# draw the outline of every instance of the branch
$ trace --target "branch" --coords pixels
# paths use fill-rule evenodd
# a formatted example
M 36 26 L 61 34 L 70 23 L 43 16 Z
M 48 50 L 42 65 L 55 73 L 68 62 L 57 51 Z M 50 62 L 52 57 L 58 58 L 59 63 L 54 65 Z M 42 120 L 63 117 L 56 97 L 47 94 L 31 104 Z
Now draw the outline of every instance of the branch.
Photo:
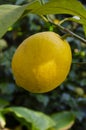
M 59 29 L 65 33 L 65 32 L 78 39 L 84 43 L 86 44 L 86 39 L 83 38 L 76 34 L 70 30 L 66 28 L 59 24 L 55 24 L 52 19 L 49 18 L 47 14 L 47 19 L 45 16 L 41 15 L 42 19 L 46 22 L 48 22 L 54 25 L 55 27 L 56 25 Z
M 86 64 L 86 62 L 72 62 L 72 64 L 80 64 L 78 65 Z
M 43 21 L 49 22 L 56 26 L 60 29 L 64 31 L 65 32 L 66 32 L 72 36 L 78 39 L 84 43 L 86 44 L 86 39 L 83 38 L 76 34 L 70 30 L 62 26 L 61 27 L 61 23 L 59 24 L 55 24 L 52 19 L 51 20 L 48 16 L 50 15 L 47 15 L 47 19 L 46 17 L 42 15 L 41 17 L 45 20 Z M 44 5 L 45 4 L 45 0 L 40 0 L 41 4 Z M 64 22 L 66 20 L 68 19 L 66 19 L 61 22 Z
M 72 36 L 78 39 L 84 43 L 86 44 L 86 39 L 83 38 L 73 32 L 68 29 L 64 27 L 59 24 L 56 24 L 50 21 L 49 20 L 50 23 L 56 26 L 60 29 L 64 31 L 65 32 L 66 32 Z

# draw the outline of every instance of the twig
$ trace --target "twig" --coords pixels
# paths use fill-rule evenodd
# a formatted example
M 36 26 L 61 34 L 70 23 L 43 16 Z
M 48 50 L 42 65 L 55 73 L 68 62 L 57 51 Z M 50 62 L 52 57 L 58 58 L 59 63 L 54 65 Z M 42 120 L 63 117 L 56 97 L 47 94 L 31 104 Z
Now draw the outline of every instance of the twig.
M 56 24 L 50 21 L 49 22 L 56 26 L 60 29 L 64 31 L 65 32 L 66 32 L 72 36 L 78 39 L 84 43 L 86 44 L 86 39 L 83 38 L 73 32 L 68 29 L 64 27 L 59 24 Z
M 59 27 L 58 28 L 64 32 L 65 32 L 78 39 L 84 43 L 86 44 L 86 39 L 85 39 L 80 36 L 76 34 L 70 30 L 66 28 L 61 25 L 60 26 L 60 22 L 59 24 L 55 24 L 52 19 L 49 18 L 47 14 L 47 19 L 45 16 L 41 15 L 42 19 L 46 22 L 48 22 L 54 25 L 55 26 Z
M 86 64 L 86 62 L 72 62 L 72 64 L 77 64 L 81 65 L 82 64 Z

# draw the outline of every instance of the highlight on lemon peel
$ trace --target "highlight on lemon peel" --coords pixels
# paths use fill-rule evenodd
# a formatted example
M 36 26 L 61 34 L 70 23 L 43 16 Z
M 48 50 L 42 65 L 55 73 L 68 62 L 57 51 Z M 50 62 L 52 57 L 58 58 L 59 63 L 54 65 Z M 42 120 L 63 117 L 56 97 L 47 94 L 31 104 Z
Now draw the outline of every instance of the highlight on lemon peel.
M 45 31 L 47 32 L 41 32 L 33 35 L 24 40 L 17 49 L 14 54 L 12 61 L 12 69 L 15 80 L 17 85 L 22 87 L 30 92 L 35 93 L 42 93 L 50 91 L 54 89 L 62 83 L 66 78 L 69 72 L 71 64 L 72 58 L 71 50 L 69 44 L 64 40 L 57 34 L 53 32 Z

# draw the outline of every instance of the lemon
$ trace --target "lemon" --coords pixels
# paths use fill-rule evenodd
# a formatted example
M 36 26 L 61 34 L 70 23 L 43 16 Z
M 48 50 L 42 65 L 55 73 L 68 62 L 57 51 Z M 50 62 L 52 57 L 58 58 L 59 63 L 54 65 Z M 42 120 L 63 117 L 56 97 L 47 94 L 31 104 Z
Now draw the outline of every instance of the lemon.
M 61 37 L 57 34 L 53 32 L 45 31 L 47 32 L 41 32 L 33 35 L 24 40 L 17 49 L 13 57 L 12 62 L 12 69 L 15 79 L 17 85 L 22 87 L 27 90 L 34 93 L 42 93 L 47 92 L 52 90 L 61 84 L 66 78 L 69 72 L 71 64 L 72 58 L 71 50 L 69 45 L 66 41 L 61 39 Z

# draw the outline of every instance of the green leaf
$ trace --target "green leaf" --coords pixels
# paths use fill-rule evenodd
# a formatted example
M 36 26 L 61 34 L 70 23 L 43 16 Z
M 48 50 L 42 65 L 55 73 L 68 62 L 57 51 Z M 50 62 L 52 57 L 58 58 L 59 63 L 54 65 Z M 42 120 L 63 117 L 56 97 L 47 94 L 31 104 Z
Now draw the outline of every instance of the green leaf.
M 70 112 L 64 111 L 65 112 L 56 113 L 51 116 L 52 118 L 56 123 L 55 130 L 66 130 L 70 128 L 71 128 L 71 127 L 74 123 L 75 119 L 74 115 Z
M 7 106 L 8 104 L 9 106 L 9 102 L 5 100 L 0 98 L 0 108 L 3 108 Z
M 53 14 L 69 14 L 77 16 L 82 16 L 80 17 L 86 18 L 86 16 L 83 15 L 86 15 L 86 11 L 83 5 L 77 0 L 68 0 L 70 1 L 66 0 L 57 0 L 59 1 L 55 0 L 48 0 L 50 1 L 44 4 L 45 5 L 40 5 L 36 3 L 36 7 L 30 12 L 33 13 L 34 13 L 42 15 Z
M 83 26 L 83 28 L 85 32 L 85 37 L 86 35 L 86 23 L 84 21 Z
M 0 111 L 0 127 L 1 125 L 0 129 L 2 127 L 3 129 L 6 124 L 5 118 L 4 117 L 2 113 L 2 111 Z
M 2 93 L 3 94 L 12 94 L 13 93 L 15 89 L 15 85 L 11 83 L 8 83 L 4 82 L 6 83 L 1 83 L 0 86 L 0 90 Z M 9 61 L 5 63 L 8 65 L 9 63 Z M 4 63 L 3 65 L 5 65 Z
M 7 5 L 1 5 L 0 8 L 0 37 L 2 37 L 7 30 L 8 28 L 9 27 L 18 20 L 18 19 L 24 11 L 24 8 L 19 7 L 21 6 Z
M 78 16 L 80 18 L 79 20 L 73 19 L 73 21 L 76 20 L 74 21 L 80 23 L 84 26 L 85 34 L 86 32 L 86 10 L 84 6 L 77 0 L 57 0 L 59 1 L 55 0 L 49 0 L 49 2 L 48 2 L 43 5 L 41 5 L 39 1 L 35 1 L 31 3 L 24 5 L 20 6 L 16 5 L 10 5 L 6 4 L 4 5 L 0 5 L 0 39 L 3 36 L 10 26 L 14 24 L 21 16 L 22 14 L 23 16 L 26 15 L 28 13 L 32 13 L 40 15 L 55 14 L 69 14 L 74 16 Z
M 36 130 L 45 130 L 49 128 L 50 128 L 55 125 L 55 122 L 48 116 L 40 112 L 38 112 L 22 107 L 12 107 L 5 109 L 5 113 L 7 110 L 7 112 L 11 112 L 15 114 L 18 119 L 20 119 L 21 123 L 24 123 L 25 120 L 26 122 L 31 124 L 32 128 Z
M 55 0 L 49 0 L 49 2 L 48 2 L 43 5 L 36 4 L 35 8 L 32 10 L 31 9 L 31 13 L 34 13 L 40 15 L 56 14 L 69 14 L 73 16 L 79 17 L 79 19 L 73 18 L 69 19 L 74 21 L 80 23 L 84 26 L 85 34 L 86 32 L 86 26 L 85 28 L 86 24 L 86 10 L 84 6 L 77 0 L 68 0 L 70 1 L 66 0 L 57 0 L 59 1 Z M 29 9 L 29 6 L 27 6 L 27 9 Z
M 33 3 L 21 6 L 15 5 L 11 5 L 7 4 L 3 5 L 0 5 L 0 38 L 3 36 L 10 26 L 14 24 L 21 16 L 24 12 L 28 5 L 28 12 L 29 12 L 34 9 L 36 5 L 40 5 L 41 4 L 37 1 L 35 2 L 33 2 Z
M 78 120 L 81 121 L 82 121 L 85 116 L 84 112 L 79 110 L 75 111 L 73 111 L 73 113 Z

